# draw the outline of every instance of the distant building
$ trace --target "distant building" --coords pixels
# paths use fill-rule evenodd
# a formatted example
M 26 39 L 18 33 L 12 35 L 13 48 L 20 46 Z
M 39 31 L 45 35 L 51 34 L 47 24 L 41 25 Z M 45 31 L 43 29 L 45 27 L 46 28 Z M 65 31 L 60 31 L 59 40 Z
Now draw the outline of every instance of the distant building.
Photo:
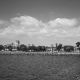
M 20 46 L 20 41 L 18 40 L 16 40 L 14 44 L 16 47 L 19 46 Z
M 56 47 L 46 47 L 46 51 L 49 52 L 54 52 L 56 49 Z

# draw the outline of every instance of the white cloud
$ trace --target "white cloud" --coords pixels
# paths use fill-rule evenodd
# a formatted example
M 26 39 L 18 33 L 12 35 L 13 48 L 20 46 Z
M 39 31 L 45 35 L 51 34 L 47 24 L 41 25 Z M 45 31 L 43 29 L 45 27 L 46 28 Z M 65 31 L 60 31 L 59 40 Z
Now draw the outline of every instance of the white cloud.
M 37 27 L 38 27 L 39 21 L 36 19 L 32 17 L 28 16 L 22 16 L 20 17 L 16 17 L 11 19 L 12 22 L 18 24 L 22 25 L 23 26 L 28 26 L 26 25 L 30 26 L 35 25 Z
M 9 26 L 4 29 L 3 28 L 3 32 L 2 30 L 0 34 L 3 36 L 8 35 L 17 36 L 21 34 L 23 34 L 27 36 L 36 35 L 46 33 L 46 29 L 45 31 L 44 26 L 45 24 L 43 22 L 36 19 L 32 17 L 28 16 L 23 16 L 19 17 L 16 17 L 11 19 L 11 23 L 8 25 Z
M 70 37 L 74 35 L 75 34 L 79 36 L 80 32 L 80 29 L 79 28 L 74 28 L 74 25 L 75 27 L 78 22 L 77 19 L 72 19 L 62 18 L 58 18 L 54 20 L 50 20 L 49 22 L 44 23 L 41 21 L 37 20 L 37 19 L 30 16 L 19 16 L 21 17 L 17 17 L 11 18 L 11 20 L 7 27 L 4 29 L 0 29 L 0 36 L 5 37 L 13 37 L 13 38 L 21 35 L 24 36 L 28 36 L 32 37 L 33 36 L 37 36 L 39 38 L 52 36 L 55 37 Z M 76 32 L 77 30 L 78 29 L 78 32 Z
M 76 19 L 72 19 L 62 18 L 57 18 L 57 19 L 49 21 L 49 23 L 48 24 L 53 27 L 71 27 L 76 25 L 78 21 Z

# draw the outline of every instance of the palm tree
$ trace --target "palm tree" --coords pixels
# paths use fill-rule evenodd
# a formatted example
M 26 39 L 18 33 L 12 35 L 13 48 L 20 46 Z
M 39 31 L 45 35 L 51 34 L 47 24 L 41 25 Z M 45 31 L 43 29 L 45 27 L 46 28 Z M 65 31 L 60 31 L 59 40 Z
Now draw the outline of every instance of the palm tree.
M 77 42 L 76 45 L 78 47 L 79 53 L 80 51 L 80 42 Z

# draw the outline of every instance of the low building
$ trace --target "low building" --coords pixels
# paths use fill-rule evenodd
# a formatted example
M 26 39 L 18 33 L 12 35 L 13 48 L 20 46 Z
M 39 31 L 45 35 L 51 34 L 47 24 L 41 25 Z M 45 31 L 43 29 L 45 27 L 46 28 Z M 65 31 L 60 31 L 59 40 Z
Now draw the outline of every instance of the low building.
M 48 52 L 52 52 L 56 51 L 56 47 L 46 47 L 46 51 Z

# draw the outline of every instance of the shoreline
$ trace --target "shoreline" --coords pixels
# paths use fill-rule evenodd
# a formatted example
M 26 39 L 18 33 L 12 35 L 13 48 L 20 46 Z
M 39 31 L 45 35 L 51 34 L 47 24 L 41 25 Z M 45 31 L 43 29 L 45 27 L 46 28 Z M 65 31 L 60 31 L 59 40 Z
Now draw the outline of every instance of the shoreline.
M 33 55 L 80 55 L 80 53 L 78 52 L 29 52 L 17 51 L 11 51 L 13 52 L 9 51 L 0 51 L 0 54 L 20 54 Z

